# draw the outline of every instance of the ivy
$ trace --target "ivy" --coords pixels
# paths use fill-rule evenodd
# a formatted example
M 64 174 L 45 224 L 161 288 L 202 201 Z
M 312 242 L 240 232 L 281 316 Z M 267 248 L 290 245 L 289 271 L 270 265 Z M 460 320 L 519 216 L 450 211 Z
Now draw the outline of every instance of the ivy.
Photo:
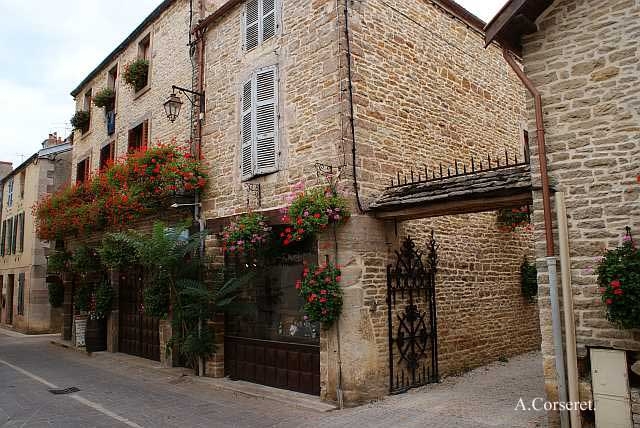
M 521 265 L 521 282 L 522 294 L 528 301 L 533 303 L 538 293 L 537 273 L 537 269 L 535 263 L 529 262 L 526 257 Z
M 64 300 L 64 287 L 62 283 L 55 281 L 57 282 L 51 282 L 47 284 L 48 288 L 48 299 L 50 304 L 52 308 L 59 308 L 63 306 Z

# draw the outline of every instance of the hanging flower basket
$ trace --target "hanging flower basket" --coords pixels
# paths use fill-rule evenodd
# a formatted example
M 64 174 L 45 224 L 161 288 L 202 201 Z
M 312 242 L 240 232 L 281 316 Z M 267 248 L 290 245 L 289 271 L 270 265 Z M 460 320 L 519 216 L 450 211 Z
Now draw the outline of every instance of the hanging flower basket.
M 135 90 L 136 92 L 142 89 L 146 86 L 148 81 L 149 61 L 145 59 L 136 59 L 126 65 L 123 75 L 124 82 Z
M 93 102 L 96 107 L 101 108 L 105 108 L 109 110 L 113 109 L 113 105 L 115 100 L 115 91 L 110 88 L 103 88 L 97 92 L 93 97 Z
M 264 216 L 257 213 L 247 213 L 238 217 L 227 226 L 224 229 L 222 233 L 222 243 L 224 252 L 231 255 L 239 255 L 254 254 L 268 243 L 272 229 L 268 224 Z
M 90 122 L 90 113 L 87 111 L 83 111 L 78 111 L 71 117 L 70 122 L 74 130 L 79 130 L 83 132 L 87 132 Z
M 343 298 L 342 291 L 339 284 L 341 279 L 341 270 L 330 263 L 325 263 L 319 266 L 314 265 L 310 266 L 305 266 L 302 279 L 296 281 L 296 288 L 305 302 L 304 309 L 306 315 L 310 321 L 316 322 L 320 322 L 326 327 L 330 327 L 335 320 L 339 318 L 343 304 Z
M 606 318 L 622 328 L 640 328 L 640 253 L 633 240 L 628 227 L 621 245 L 614 249 L 607 251 L 597 269 L 602 300 L 606 307 Z
M 339 195 L 333 186 L 323 188 L 317 188 L 300 193 L 293 201 L 288 210 L 288 214 L 283 217 L 283 222 L 290 225 L 280 234 L 280 238 L 285 246 L 297 241 L 301 241 L 310 236 L 313 236 L 323 231 L 331 224 L 340 224 L 346 222 L 350 216 L 345 199 Z

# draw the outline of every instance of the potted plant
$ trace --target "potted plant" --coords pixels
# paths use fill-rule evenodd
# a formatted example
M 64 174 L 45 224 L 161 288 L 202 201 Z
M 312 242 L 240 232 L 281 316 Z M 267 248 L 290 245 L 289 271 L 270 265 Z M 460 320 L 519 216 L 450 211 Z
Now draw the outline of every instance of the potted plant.
M 305 265 L 302 278 L 296 282 L 296 288 L 299 292 L 300 296 L 304 299 L 304 309 L 307 319 L 313 322 L 320 322 L 327 328 L 331 326 L 335 320 L 339 318 L 343 304 L 342 290 L 339 284 L 341 279 L 341 269 L 327 262 L 318 266 L 314 265 L 310 266 Z
M 100 108 L 104 108 L 107 110 L 112 110 L 114 106 L 115 96 L 115 92 L 112 88 L 105 87 L 98 91 L 93 97 L 93 102 L 96 107 Z
M 346 221 L 350 216 L 347 206 L 346 200 L 338 194 L 334 186 L 330 186 L 323 188 L 317 188 L 300 193 L 294 200 L 288 210 L 288 214 L 283 217 L 283 222 L 291 224 L 280 235 L 285 246 L 297 241 L 302 241 L 307 237 L 312 236 L 324 230 L 331 224 L 340 224 Z
M 145 59 L 140 58 L 131 62 L 126 65 L 125 70 L 123 74 L 123 78 L 125 83 L 133 88 L 136 92 L 141 90 L 146 86 L 148 81 L 149 61 Z
M 89 310 L 89 315 L 86 326 L 85 337 L 86 348 L 88 352 L 97 352 L 106 350 L 107 346 L 107 335 L 106 320 L 111 310 L 114 296 L 114 291 L 108 281 L 102 281 L 90 297 Z
M 531 230 L 531 216 L 529 207 L 525 205 L 521 207 L 504 209 L 499 210 L 497 218 L 498 229 L 503 232 L 513 232 L 520 228 L 527 230 Z
M 70 122 L 74 130 L 79 130 L 83 132 L 89 131 L 88 130 L 90 122 L 90 113 L 87 111 L 79 110 L 71 117 Z
M 598 266 L 597 270 L 602 300 L 606 307 L 606 318 L 621 328 L 640 328 L 640 253 L 631 235 L 631 231 L 628 227 L 622 243 L 615 249 L 607 251 Z

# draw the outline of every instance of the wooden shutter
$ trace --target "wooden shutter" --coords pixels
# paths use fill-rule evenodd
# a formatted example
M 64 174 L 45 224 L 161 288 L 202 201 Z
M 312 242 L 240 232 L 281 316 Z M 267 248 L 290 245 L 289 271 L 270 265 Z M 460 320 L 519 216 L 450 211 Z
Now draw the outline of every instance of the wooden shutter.
M 7 227 L 7 222 L 6 220 L 2 222 L 2 232 L 1 239 L 0 256 L 4 256 L 5 254 L 6 237 Z
M 255 170 L 256 174 L 266 174 L 277 170 L 278 126 L 277 99 L 277 76 L 275 67 L 270 67 L 257 72 L 255 77 L 256 97 L 255 113 L 256 129 L 255 155 L 256 163 Z
M 246 3 L 244 21 L 244 42 L 246 50 L 250 50 L 258 46 L 259 42 L 259 24 L 260 20 L 259 5 L 259 0 L 250 0 Z
M 262 24 L 262 36 L 261 41 L 265 41 L 269 39 L 274 36 L 276 32 L 276 0 L 262 0 L 262 12 L 261 16 Z
M 143 122 L 142 127 L 141 148 L 146 148 L 148 144 L 149 136 L 149 124 L 148 120 L 147 120 Z
M 242 179 L 250 178 L 254 174 L 253 165 L 253 143 L 254 139 L 253 128 L 253 103 L 252 79 L 243 84 L 241 127 L 241 163 Z
M 16 254 L 17 247 L 17 243 L 18 223 L 18 218 L 17 216 L 13 218 L 13 226 L 12 247 L 12 254 Z
M 24 250 L 24 246 L 25 218 L 25 213 L 21 213 L 19 216 L 19 225 L 20 235 L 18 249 L 21 254 Z

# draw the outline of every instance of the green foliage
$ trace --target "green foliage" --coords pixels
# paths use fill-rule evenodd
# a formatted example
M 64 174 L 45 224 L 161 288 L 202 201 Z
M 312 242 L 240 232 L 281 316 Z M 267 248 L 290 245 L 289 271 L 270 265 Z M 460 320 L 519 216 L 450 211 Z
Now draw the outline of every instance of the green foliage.
M 99 255 L 95 249 L 84 246 L 80 246 L 74 250 L 71 259 L 71 267 L 74 272 L 84 274 L 92 272 L 100 271 L 101 267 Z
M 89 125 L 90 121 L 90 114 L 88 111 L 84 111 L 80 110 L 81 111 L 76 111 L 76 113 L 71 117 L 70 122 L 74 130 L 80 130 L 84 132 L 88 130 Z
M 62 250 L 56 250 L 48 256 L 47 261 L 47 271 L 51 273 L 61 273 L 69 271 L 69 264 L 71 260 L 71 255 L 69 252 Z
M 58 308 L 62 306 L 64 302 L 64 287 L 62 283 L 58 282 L 51 282 L 47 284 L 48 290 L 49 302 L 52 308 Z
M 93 102 L 96 107 L 101 108 L 107 107 L 108 108 L 113 108 L 113 103 L 115 99 L 115 91 L 110 88 L 106 87 L 99 90 L 93 97 Z
M 316 188 L 300 193 L 294 200 L 288 210 L 288 214 L 282 218 L 284 222 L 290 224 L 280 235 L 285 246 L 297 241 L 302 241 L 307 237 L 312 236 L 326 229 L 329 224 L 338 224 L 344 222 L 349 218 L 350 214 L 347 207 L 347 201 L 341 196 L 337 192 L 334 186 L 329 186 L 325 188 Z
M 248 213 L 240 216 L 228 225 L 222 232 L 223 250 L 231 254 L 253 254 L 268 243 L 271 233 L 272 228 L 268 225 L 266 219 L 263 215 L 255 213 Z
M 137 264 L 137 255 L 135 249 L 127 239 L 122 239 L 122 236 L 115 234 L 108 234 L 103 238 L 101 247 L 98 249 L 98 253 L 102 262 L 102 264 L 108 268 L 116 269 Z
M 92 294 L 91 286 L 87 284 L 83 284 L 75 291 L 74 301 L 74 305 L 76 309 L 82 312 L 86 312 L 90 310 L 91 298 L 91 292 Z
M 148 79 L 149 61 L 145 59 L 137 59 L 126 65 L 125 70 L 123 76 L 125 83 L 133 88 L 136 92 L 142 89 L 146 86 Z
M 599 284 L 603 302 L 606 306 L 607 319 L 623 328 L 640 328 L 640 253 L 633 240 L 630 233 L 630 228 L 627 228 L 627 233 L 621 245 L 614 249 L 607 251 L 597 268 Z
M 343 305 L 342 290 L 339 284 L 341 272 L 338 268 L 329 263 L 325 263 L 319 266 L 313 265 L 310 267 L 305 266 L 302 279 L 297 281 L 296 286 L 301 296 L 305 300 L 304 310 L 308 318 L 312 321 L 323 323 L 325 327 L 330 327 L 337 318 L 339 318 Z
M 95 306 L 92 311 L 91 316 L 92 319 L 103 319 L 107 317 L 111 310 L 113 302 L 114 296 L 114 291 L 112 287 L 108 281 L 103 281 L 97 288 L 95 292 Z
M 521 265 L 521 283 L 522 293 L 524 297 L 531 302 L 534 302 L 538 292 L 537 273 L 537 269 L 535 263 L 529 262 L 526 257 Z
M 522 206 L 524 207 L 503 209 L 498 211 L 497 224 L 500 231 L 507 232 L 512 232 L 519 228 L 530 230 L 531 228 L 531 218 L 529 206 Z

